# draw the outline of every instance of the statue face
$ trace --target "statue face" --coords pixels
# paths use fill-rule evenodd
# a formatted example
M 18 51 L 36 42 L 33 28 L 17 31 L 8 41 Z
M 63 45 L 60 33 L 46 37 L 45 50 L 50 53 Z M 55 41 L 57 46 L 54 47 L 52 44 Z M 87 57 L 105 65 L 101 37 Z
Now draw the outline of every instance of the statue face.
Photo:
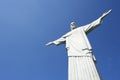
M 75 22 L 71 22 L 70 26 L 72 31 L 74 29 L 78 27 L 76 26 Z

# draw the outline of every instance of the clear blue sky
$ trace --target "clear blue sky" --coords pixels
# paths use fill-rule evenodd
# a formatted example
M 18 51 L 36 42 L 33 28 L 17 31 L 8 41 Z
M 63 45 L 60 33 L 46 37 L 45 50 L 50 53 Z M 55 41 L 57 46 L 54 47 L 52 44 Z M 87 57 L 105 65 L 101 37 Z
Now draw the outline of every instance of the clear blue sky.
M 45 44 L 50 41 L 54 40 L 58 38 L 67 32 L 70 31 L 70 25 L 69 27 L 70 22 L 74 21 L 76 22 L 78 26 L 84 25 L 89 23 L 101 16 L 106 10 L 112 9 L 112 11 L 110 15 L 105 18 L 101 26 L 100 26 L 95 30 L 88 35 L 88 37 L 91 43 L 94 50 L 94 53 L 97 59 L 97 66 L 101 75 L 103 79 L 104 80 L 119 80 L 120 70 L 120 50 L 120 35 L 119 37 L 120 31 L 120 11 L 119 6 L 120 8 L 119 0 L 1 0 L 0 3 L 0 80 L 67 80 L 67 56 L 65 48 L 65 45 L 55 46 L 46 47 Z

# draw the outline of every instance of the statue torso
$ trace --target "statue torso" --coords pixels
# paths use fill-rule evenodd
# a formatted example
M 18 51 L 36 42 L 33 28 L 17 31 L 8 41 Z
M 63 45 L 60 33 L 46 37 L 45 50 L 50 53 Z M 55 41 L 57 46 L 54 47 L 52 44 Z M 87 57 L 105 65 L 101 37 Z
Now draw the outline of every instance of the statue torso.
M 92 49 L 87 37 L 86 33 L 85 32 L 83 27 L 80 27 L 76 29 L 72 31 L 71 30 L 71 35 L 67 37 L 66 38 L 66 47 L 68 51 L 68 56 L 77 56 L 86 55 L 86 53 L 90 53 L 88 52 L 92 50 L 90 49 Z

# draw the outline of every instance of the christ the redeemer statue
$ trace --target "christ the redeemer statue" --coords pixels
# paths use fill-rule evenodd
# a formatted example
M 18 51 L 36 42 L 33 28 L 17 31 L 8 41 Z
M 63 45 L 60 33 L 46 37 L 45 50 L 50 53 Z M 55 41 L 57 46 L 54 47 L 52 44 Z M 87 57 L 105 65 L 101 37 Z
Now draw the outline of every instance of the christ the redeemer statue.
M 104 17 L 105 17 L 112 11 L 110 10 L 104 13 L 103 14 L 103 15 L 96 20 L 91 23 L 84 26 L 78 27 L 78 29 L 74 21 L 73 23 L 72 21 L 71 26 L 71 31 L 67 33 L 58 39 L 54 41 L 48 43 L 45 45 L 49 45 L 53 44 L 55 45 L 59 45 L 63 43 L 67 44 L 66 45 L 66 47 L 68 54 L 68 80 L 101 80 L 101 79 L 97 70 L 95 63 L 95 58 L 92 52 L 92 48 L 87 37 L 88 32 L 89 33 L 98 26 L 100 25 Z

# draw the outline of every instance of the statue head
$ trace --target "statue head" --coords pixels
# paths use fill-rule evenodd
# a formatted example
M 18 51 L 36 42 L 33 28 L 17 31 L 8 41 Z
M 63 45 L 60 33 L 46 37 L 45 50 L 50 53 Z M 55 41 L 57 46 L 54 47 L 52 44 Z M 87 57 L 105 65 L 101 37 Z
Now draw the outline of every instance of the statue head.
M 72 31 L 74 29 L 77 28 L 76 23 L 75 22 L 71 22 L 70 25 Z

